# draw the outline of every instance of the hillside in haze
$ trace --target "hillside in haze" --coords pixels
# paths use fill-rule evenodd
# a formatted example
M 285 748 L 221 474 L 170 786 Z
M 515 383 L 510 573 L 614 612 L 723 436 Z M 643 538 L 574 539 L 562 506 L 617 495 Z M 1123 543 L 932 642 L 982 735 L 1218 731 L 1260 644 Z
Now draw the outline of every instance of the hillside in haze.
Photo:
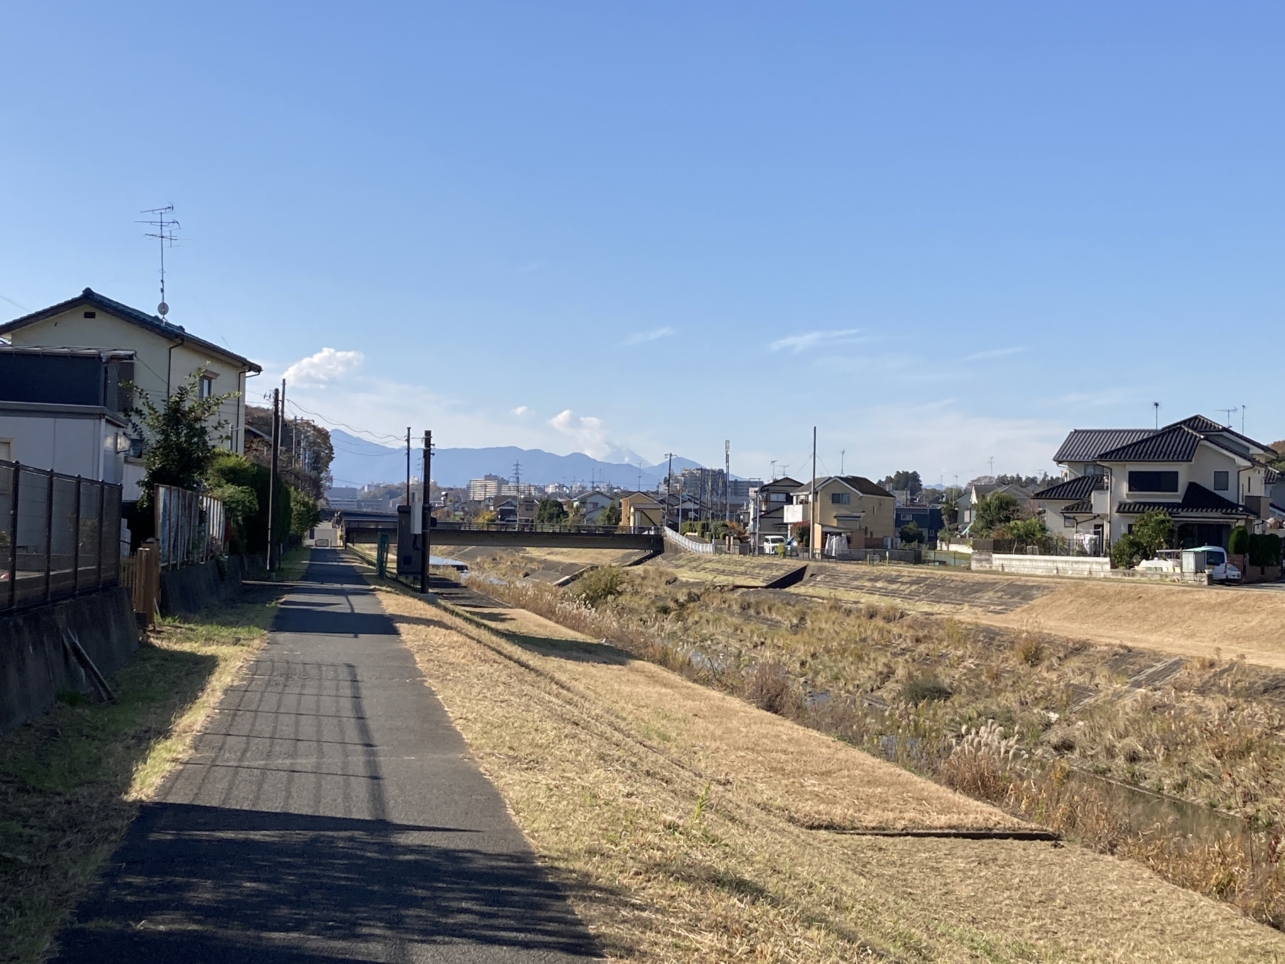
M 513 476 L 515 463 L 520 463 L 522 481 L 538 484 L 592 480 L 630 487 L 652 488 L 663 481 L 669 463 L 652 466 L 633 464 L 600 461 L 582 453 L 559 455 L 540 450 L 506 446 L 483 448 L 441 448 L 434 453 L 432 468 L 433 479 L 441 486 L 464 486 L 471 479 L 493 474 L 509 479 Z M 387 447 L 333 428 L 330 432 L 335 454 L 331 469 L 335 486 L 351 486 L 404 480 L 406 473 L 406 453 L 404 448 Z M 412 449 L 412 475 L 420 475 L 422 452 L 418 445 Z M 698 465 L 690 459 L 674 458 L 674 472 Z

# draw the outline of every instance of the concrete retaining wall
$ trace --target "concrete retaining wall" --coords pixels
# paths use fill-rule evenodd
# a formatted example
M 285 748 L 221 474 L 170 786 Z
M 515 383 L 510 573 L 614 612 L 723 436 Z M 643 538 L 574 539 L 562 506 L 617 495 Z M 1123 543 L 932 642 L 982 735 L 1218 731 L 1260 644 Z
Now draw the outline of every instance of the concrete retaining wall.
M 975 550 L 972 557 L 971 569 L 1041 576 L 1065 576 L 1085 578 L 1136 579 L 1152 581 L 1189 583 L 1203 585 L 1209 583 L 1206 573 L 1172 573 L 1143 570 L 1120 570 L 1111 568 L 1109 559 L 1102 557 L 1082 557 L 992 553 Z
M 978 553 L 973 555 L 971 568 L 1031 575 L 1056 575 L 1103 578 L 1111 572 L 1110 559 L 1101 557 L 1061 556 L 996 553 Z
M 214 559 L 204 564 L 162 571 L 160 575 L 160 608 L 163 615 L 193 614 L 212 606 L 228 602 L 240 591 L 245 567 L 244 558 L 232 555 L 221 564 Z
M 93 692 L 92 684 L 78 661 L 67 653 L 63 641 L 63 631 L 70 628 L 98 669 L 110 679 L 137 650 L 139 637 L 130 599 L 126 590 L 118 587 L 16 613 L 0 615 L 0 733 L 9 730 L 47 711 L 54 703 L 60 691 Z

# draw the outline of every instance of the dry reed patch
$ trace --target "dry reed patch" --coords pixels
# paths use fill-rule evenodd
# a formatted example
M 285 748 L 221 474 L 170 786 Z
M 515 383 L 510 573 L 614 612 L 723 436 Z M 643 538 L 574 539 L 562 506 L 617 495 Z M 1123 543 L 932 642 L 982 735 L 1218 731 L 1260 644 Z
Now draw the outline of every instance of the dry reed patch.
M 685 761 L 721 786 L 731 788 L 747 801 L 783 816 L 800 826 L 849 830 L 1011 829 L 1029 826 L 995 808 L 950 791 L 820 733 L 760 711 L 738 699 L 694 684 L 660 667 L 645 662 L 601 663 L 591 654 L 568 654 L 554 669 L 555 674 L 611 709 L 636 732 L 650 734 L 672 756 Z
M 568 643 L 565 652 L 517 645 L 407 596 L 388 592 L 381 596 L 425 674 L 542 857 L 565 882 L 590 884 L 602 899 L 578 898 L 577 909 L 617 958 L 668 961 L 851 961 L 876 953 L 897 961 L 1284 961 L 1285 937 L 1242 919 L 1234 911 L 1164 884 L 1139 866 L 1047 844 L 870 838 L 805 830 L 759 805 L 736 774 L 724 785 L 702 770 L 702 762 L 662 737 L 677 726 L 668 689 L 664 717 L 647 713 L 653 677 L 693 691 L 699 713 L 728 699 L 683 682 L 648 664 L 628 663 L 620 687 L 599 695 L 584 683 L 595 665 L 618 671 L 620 664 L 584 662 L 591 645 Z M 635 705 L 632 714 L 619 712 L 622 699 Z

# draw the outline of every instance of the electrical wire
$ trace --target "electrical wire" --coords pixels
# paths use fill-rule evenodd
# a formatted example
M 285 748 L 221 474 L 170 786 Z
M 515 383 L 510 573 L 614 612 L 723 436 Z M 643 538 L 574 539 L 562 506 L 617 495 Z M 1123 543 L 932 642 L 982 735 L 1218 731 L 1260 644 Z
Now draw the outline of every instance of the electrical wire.
M 355 427 L 343 422 L 329 418 L 323 414 L 312 411 L 300 405 L 292 399 L 287 398 L 287 406 L 305 414 L 311 415 L 325 423 L 342 428 L 361 436 L 365 436 L 372 440 L 382 440 L 403 443 L 405 438 L 384 433 L 380 433 Z

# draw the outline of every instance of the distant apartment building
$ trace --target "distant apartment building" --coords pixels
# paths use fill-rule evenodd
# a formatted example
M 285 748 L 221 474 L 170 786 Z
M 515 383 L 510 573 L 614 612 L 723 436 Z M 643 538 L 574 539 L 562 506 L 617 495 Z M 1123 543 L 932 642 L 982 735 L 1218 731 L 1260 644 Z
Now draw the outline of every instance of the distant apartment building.
M 494 499 L 500 496 L 502 487 L 508 484 L 504 478 L 490 473 L 481 478 L 470 480 L 468 484 L 468 496 L 470 501 L 483 502 Z

